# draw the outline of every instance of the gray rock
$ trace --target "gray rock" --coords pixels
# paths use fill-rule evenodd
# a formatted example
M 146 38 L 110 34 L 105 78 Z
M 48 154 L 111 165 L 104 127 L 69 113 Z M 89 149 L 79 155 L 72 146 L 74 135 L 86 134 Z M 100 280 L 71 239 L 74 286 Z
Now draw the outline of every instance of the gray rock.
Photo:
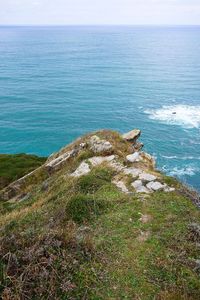
M 171 187 L 170 187 L 166 185 L 164 188 L 164 191 L 167 192 L 171 192 L 175 191 L 175 188 Z
M 95 135 L 91 137 L 89 141 L 90 149 L 91 150 L 95 153 L 105 153 L 107 154 L 112 152 L 113 148 L 110 142 L 105 140 L 101 140 L 98 136 Z
M 150 193 L 150 191 L 144 186 L 141 187 L 136 190 L 137 193 Z
M 113 180 L 112 183 L 116 185 L 123 193 L 129 193 L 129 191 L 126 186 L 124 182 L 122 181 Z
M 145 186 L 144 187 L 142 182 L 141 180 L 137 180 L 132 183 L 131 184 L 131 185 L 135 190 L 137 193 L 150 193 L 150 192 Z
M 123 173 L 127 175 L 132 175 L 132 177 L 138 177 L 142 172 L 142 170 L 138 168 L 131 167 L 129 168 L 124 168 Z
M 135 189 L 139 188 L 143 186 L 143 184 L 141 180 L 137 180 L 131 183 L 131 184 Z
M 88 165 L 86 162 L 82 162 L 78 168 L 77 167 L 76 171 L 71 174 L 72 177 L 80 177 L 80 176 L 88 174 L 90 171 L 89 163 Z
M 134 143 L 139 137 L 141 133 L 142 132 L 138 129 L 135 129 L 131 131 L 122 135 L 123 139 L 125 139 L 127 141 Z
M 92 166 L 96 166 L 104 162 L 109 162 L 114 160 L 115 159 L 115 155 L 110 155 L 112 156 L 108 156 L 102 157 L 104 156 L 98 156 L 90 158 L 88 160 L 91 164 Z
M 135 162 L 139 162 L 140 160 L 140 153 L 138 152 L 136 152 L 132 154 L 126 156 L 127 161 L 131 162 L 131 163 Z
M 157 181 L 153 182 L 150 182 L 145 186 L 150 190 L 156 191 L 163 190 L 165 187 L 166 186 Z
M 47 162 L 45 165 L 46 169 L 49 171 L 55 170 L 59 170 L 63 165 L 67 161 L 72 157 L 74 157 L 77 153 L 78 150 L 77 149 L 73 149 L 73 150 L 67 152 L 61 155 L 60 155 L 56 158 Z
M 153 181 L 157 179 L 157 177 L 151 174 L 147 173 L 142 173 L 139 175 L 139 179 L 145 181 L 150 181 L 148 182 Z

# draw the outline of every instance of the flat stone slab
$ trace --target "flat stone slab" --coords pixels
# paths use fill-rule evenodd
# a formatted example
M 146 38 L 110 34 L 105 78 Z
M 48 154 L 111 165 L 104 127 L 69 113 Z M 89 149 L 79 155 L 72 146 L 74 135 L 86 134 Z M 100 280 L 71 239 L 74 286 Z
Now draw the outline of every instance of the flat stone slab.
M 133 182 L 132 181 L 131 186 L 134 187 L 136 189 L 142 187 L 143 185 L 142 181 L 141 180 L 137 180 Z
M 122 135 L 123 139 L 125 139 L 127 141 L 131 142 L 135 142 L 139 137 L 141 133 L 141 131 L 139 129 L 135 129 L 131 131 Z
M 149 189 L 155 191 L 163 190 L 166 186 L 157 181 L 153 182 L 150 182 L 145 186 Z
M 132 154 L 126 156 L 127 161 L 131 162 L 131 163 L 135 162 L 139 162 L 141 160 L 140 157 L 140 153 L 138 152 L 136 152 Z
M 142 182 L 141 180 L 137 180 L 133 182 L 132 181 L 131 185 L 135 190 L 137 193 L 150 193 L 150 192 L 145 186 L 144 187 Z
M 99 165 L 104 162 L 109 162 L 114 160 L 115 159 L 115 155 L 110 155 L 112 156 L 108 156 L 102 157 L 104 156 L 98 156 L 90 158 L 87 160 L 92 164 L 90 165 L 95 166 Z
M 112 183 L 116 185 L 118 189 L 119 188 L 123 193 L 129 193 L 129 191 L 126 186 L 124 182 L 122 181 L 113 180 Z
M 90 168 L 88 163 L 84 162 L 82 162 L 78 168 L 77 167 L 76 171 L 71 174 L 72 177 L 78 177 L 88 174 L 90 172 Z
M 137 193 L 150 193 L 149 189 L 148 189 L 144 186 L 141 187 L 136 190 Z
M 151 174 L 147 173 L 144 173 L 144 172 L 140 174 L 139 177 L 140 180 L 151 182 L 151 181 L 155 181 L 157 178 L 157 177 Z
M 131 167 L 129 168 L 124 168 L 123 173 L 127 175 L 132 175 L 132 177 L 138 177 L 143 171 L 142 170 L 138 168 Z

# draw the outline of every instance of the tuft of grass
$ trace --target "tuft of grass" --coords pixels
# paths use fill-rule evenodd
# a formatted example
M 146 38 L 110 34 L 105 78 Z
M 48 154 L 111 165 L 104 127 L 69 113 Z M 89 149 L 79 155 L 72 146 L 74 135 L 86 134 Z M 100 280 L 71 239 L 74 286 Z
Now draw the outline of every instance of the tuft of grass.
M 87 175 L 83 176 L 79 178 L 77 184 L 77 188 L 79 192 L 87 194 L 88 193 L 95 193 L 105 185 L 111 182 L 111 181 L 113 174 L 113 170 L 102 166 L 101 167 L 95 168 L 92 172 Z
M 72 197 L 68 204 L 66 208 L 66 214 L 74 221 L 80 224 L 81 223 L 89 222 L 91 220 L 96 218 L 101 214 L 106 211 L 109 205 L 108 204 L 105 200 L 99 199 L 91 195 L 90 195 L 79 194 L 73 197 Z

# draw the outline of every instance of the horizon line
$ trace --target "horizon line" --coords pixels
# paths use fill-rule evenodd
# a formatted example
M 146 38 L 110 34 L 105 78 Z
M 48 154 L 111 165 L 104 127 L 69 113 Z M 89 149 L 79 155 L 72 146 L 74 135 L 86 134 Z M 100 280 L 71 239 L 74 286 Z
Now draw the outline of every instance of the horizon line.
M 50 27 L 58 27 L 77 26 L 94 26 L 98 27 L 105 26 L 137 26 L 135 27 L 143 26 L 148 27 L 146 26 L 153 27 L 166 27 L 164 26 L 172 27 L 181 27 L 186 26 L 190 27 L 200 26 L 200 24 L 114 24 L 116 23 L 110 24 L 91 24 L 93 23 L 85 24 L 75 24 L 71 23 L 73 24 L 0 24 L 0 27 L 9 27 L 13 26 L 20 27 L 30 27 L 28 26 L 35 27 L 43 27 L 41 26 Z

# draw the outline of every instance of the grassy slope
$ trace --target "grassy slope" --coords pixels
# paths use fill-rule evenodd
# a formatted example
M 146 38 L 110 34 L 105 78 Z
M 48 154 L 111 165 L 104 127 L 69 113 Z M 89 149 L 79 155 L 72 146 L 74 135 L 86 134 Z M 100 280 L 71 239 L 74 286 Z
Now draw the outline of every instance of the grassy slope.
M 66 177 L 66 170 L 61 171 L 50 178 L 48 182 L 49 189 L 44 191 L 42 185 L 38 185 L 32 193 L 31 199 L 16 203 L 1 203 L 0 233 L 1 237 L 0 250 L 1 258 L 1 291 L 3 299 L 145 299 L 199 299 L 200 291 L 200 281 L 194 262 L 200 256 L 196 238 L 187 227 L 190 223 L 199 221 L 200 213 L 189 200 L 175 192 L 171 193 L 158 192 L 147 196 L 122 194 L 111 182 L 113 171 L 105 165 L 93 169 L 91 173 L 78 179 Z
M 46 158 L 33 155 L 21 154 L 10 154 L 12 155 L 6 154 L 0 154 L 0 189 L 4 188 L 7 185 L 13 181 L 23 176 L 32 171 L 41 165 L 45 162 Z

